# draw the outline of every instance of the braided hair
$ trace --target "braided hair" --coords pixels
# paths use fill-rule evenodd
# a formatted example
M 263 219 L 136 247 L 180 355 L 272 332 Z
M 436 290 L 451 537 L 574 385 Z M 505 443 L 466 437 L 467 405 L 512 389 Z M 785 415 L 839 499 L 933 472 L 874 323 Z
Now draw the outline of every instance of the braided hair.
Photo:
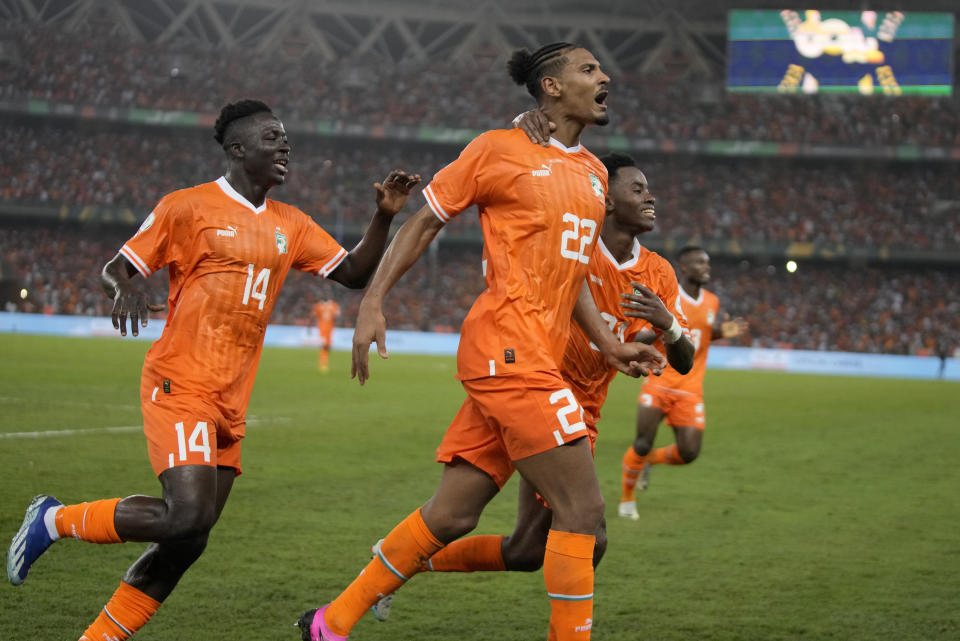
M 565 54 L 579 46 L 574 44 L 565 42 L 558 42 L 546 45 L 532 52 L 525 48 L 514 51 L 507 63 L 507 68 L 511 78 L 519 85 L 524 85 L 528 92 L 538 101 L 543 94 L 540 82 L 543 77 L 558 73 L 566 63 Z

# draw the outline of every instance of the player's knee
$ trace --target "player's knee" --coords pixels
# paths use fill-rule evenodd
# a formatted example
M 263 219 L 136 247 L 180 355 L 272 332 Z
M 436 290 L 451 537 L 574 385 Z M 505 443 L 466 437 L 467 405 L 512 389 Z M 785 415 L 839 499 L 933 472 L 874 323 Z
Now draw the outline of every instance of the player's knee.
M 203 503 L 174 503 L 168 510 L 166 516 L 166 534 L 165 539 L 169 541 L 193 541 L 202 539 L 204 546 L 207 537 L 216 520 L 215 505 Z
M 538 571 L 542 568 L 545 551 L 545 544 L 541 541 L 533 541 L 528 538 L 511 536 L 505 539 L 502 549 L 503 559 L 505 567 L 511 571 L 533 572 Z
M 686 444 L 678 443 L 678 454 L 685 464 L 690 464 L 696 460 L 700 452 L 700 448 L 699 444 Z
M 595 533 L 602 522 L 605 509 L 605 503 L 602 496 L 598 493 L 585 496 L 567 506 L 558 505 L 554 507 L 554 529 L 560 529 L 583 533 Z
M 634 442 L 633 447 L 634 451 L 640 456 L 646 456 L 652 448 L 653 444 L 653 439 L 645 437 L 637 437 Z
M 432 522 L 429 527 L 432 532 L 440 541 L 449 542 L 466 535 L 472 531 L 478 524 L 479 516 L 471 514 L 451 513 L 448 512 L 439 522 Z
M 200 558 L 206 547 L 209 536 L 209 530 L 208 532 L 186 539 L 179 540 L 173 543 L 167 544 L 169 551 L 168 557 L 176 564 L 185 569 L 192 565 L 196 560 Z

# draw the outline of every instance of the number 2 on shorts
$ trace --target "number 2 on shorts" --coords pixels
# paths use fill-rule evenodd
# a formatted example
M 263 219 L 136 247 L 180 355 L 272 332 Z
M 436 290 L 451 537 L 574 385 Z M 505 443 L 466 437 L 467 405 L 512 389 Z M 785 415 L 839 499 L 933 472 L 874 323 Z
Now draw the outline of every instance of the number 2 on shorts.
M 569 435 L 586 430 L 586 426 L 583 420 L 583 411 L 570 389 L 565 388 L 552 393 L 549 399 L 551 406 L 563 401 L 568 403 L 556 411 L 557 418 L 564 433 Z M 571 424 L 568 417 L 579 409 L 579 420 L 575 423 Z M 555 430 L 554 435 L 557 441 L 558 445 L 563 445 L 564 441 L 559 430 Z

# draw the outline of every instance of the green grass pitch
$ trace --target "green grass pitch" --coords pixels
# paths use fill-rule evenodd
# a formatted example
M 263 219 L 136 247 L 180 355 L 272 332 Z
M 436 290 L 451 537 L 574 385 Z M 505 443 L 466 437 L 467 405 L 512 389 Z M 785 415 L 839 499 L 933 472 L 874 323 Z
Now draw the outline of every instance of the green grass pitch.
M 618 379 L 605 408 L 596 458 L 607 505 L 610 546 L 597 575 L 594 638 L 600 641 L 657 640 L 943 640 L 960 638 L 960 386 L 954 383 L 837 378 L 715 371 L 707 379 L 707 431 L 700 460 L 687 467 L 656 467 L 637 523 L 617 519 L 620 456 L 632 436 L 637 381 Z M 348 354 L 334 353 L 329 375 L 317 372 L 315 351 L 267 349 L 251 404 L 244 470 L 206 551 L 150 624 L 134 638 L 144 641 L 222 639 L 237 641 L 295 640 L 298 613 L 332 598 L 366 564 L 370 545 L 431 494 L 442 470 L 433 461 L 434 447 L 463 398 L 451 358 L 395 356 L 384 362 L 373 356 L 371 381 L 362 388 L 348 378 Z M 0 335 L 0 534 L 5 548 L 33 494 L 48 492 L 67 502 L 157 492 L 139 425 L 138 376 L 146 343 L 108 339 L 71 339 Z M 540 573 L 526 574 L 418 575 L 396 595 L 391 621 L 381 624 L 366 616 L 351 635 L 357 641 L 543 640 L 549 608 Z M 143 544 L 99 546 L 68 540 L 58 543 L 34 566 L 24 586 L 0 585 L 0 639 L 76 639 L 102 607 Z M 512 529 L 516 490 L 513 481 L 486 511 L 477 533 L 507 533 Z M 55 436 L 11 435 L 49 430 L 77 430 Z

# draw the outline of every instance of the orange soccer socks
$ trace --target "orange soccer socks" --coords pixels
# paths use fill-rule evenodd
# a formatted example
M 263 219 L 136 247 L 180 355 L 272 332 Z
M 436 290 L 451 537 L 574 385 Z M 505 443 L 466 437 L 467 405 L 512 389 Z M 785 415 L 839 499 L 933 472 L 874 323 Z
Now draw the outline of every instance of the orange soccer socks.
M 156 612 L 161 603 L 126 583 L 122 582 L 108 603 L 102 610 L 97 618 L 87 629 L 78 641 L 101 641 L 105 639 L 120 641 L 128 639 L 139 629 L 144 626 Z
M 426 527 L 419 508 L 391 531 L 383 541 L 377 554 L 355 580 L 330 604 L 325 613 L 326 624 L 334 634 L 346 636 L 355 624 L 378 599 L 393 592 L 412 576 L 424 569 L 427 561 L 444 546 Z
M 503 535 L 478 535 L 457 540 L 449 544 L 427 561 L 427 569 L 438 572 L 506 571 L 501 549 Z
M 646 458 L 648 463 L 652 465 L 658 464 L 679 465 L 683 465 L 687 463 L 679 454 L 678 446 L 675 443 L 669 446 L 655 449 L 648 454 Z
M 549 530 L 543 568 L 544 579 L 551 604 L 550 628 L 548 639 L 552 641 L 586 641 L 590 639 L 592 623 L 593 589 L 594 576 L 593 557 L 596 536 Z
M 636 453 L 632 445 L 626 449 L 626 451 L 623 457 L 622 482 L 622 493 L 620 503 L 632 502 L 635 498 L 635 489 L 639 475 L 642 471 L 647 458 Z
M 89 542 L 102 544 L 123 542 L 116 531 L 114 523 L 114 513 L 121 498 L 115 498 L 64 506 L 57 511 L 54 518 L 56 529 L 59 535 L 63 537 L 69 536 Z

